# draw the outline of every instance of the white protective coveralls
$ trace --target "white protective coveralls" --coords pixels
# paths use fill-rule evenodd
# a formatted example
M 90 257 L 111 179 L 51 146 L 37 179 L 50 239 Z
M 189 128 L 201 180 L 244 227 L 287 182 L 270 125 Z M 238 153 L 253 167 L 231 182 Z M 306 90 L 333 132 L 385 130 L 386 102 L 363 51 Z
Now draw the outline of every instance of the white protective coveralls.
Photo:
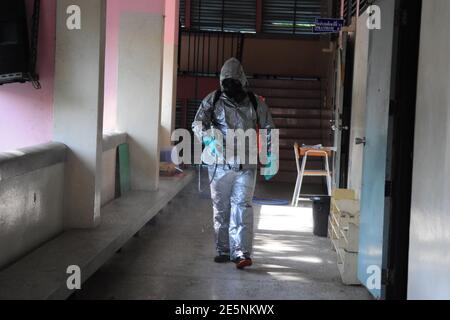
M 226 162 L 225 164 L 213 165 L 209 166 L 209 174 L 211 181 L 211 192 L 214 214 L 214 222 L 216 246 L 217 251 L 220 256 L 230 255 L 231 260 L 242 258 L 250 258 L 253 244 L 253 209 L 252 205 L 257 175 L 257 164 L 243 163 L 237 167 Z M 241 129 L 245 130 L 252 129 L 275 129 L 271 114 L 268 107 L 261 97 L 256 96 L 257 104 L 256 110 L 248 93 L 240 103 L 228 96 L 222 82 L 227 79 L 239 80 L 243 88 L 247 93 L 248 81 L 240 62 L 233 57 L 225 63 L 222 69 L 220 78 L 221 88 L 221 94 L 218 100 L 217 92 L 213 92 L 206 97 L 201 104 L 193 124 L 193 132 L 200 141 L 209 135 L 207 131 L 212 128 L 220 131 L 226 140 L 228 129 Z

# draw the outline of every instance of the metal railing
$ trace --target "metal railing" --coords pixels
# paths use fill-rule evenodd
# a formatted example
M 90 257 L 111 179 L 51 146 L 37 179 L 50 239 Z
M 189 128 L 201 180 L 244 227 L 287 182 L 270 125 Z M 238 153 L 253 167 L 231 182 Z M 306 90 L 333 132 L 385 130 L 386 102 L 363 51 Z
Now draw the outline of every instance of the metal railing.
M 220 70 L 225 61 L 232 57 L 242 60 L 242 56 L 244 41 L 244 34 L 238 33 L 233 33 L 209 31 L 192 31 L 180 30 L 178 65 L 179 74 L 201 76 L 217 76 L 220 72 Z

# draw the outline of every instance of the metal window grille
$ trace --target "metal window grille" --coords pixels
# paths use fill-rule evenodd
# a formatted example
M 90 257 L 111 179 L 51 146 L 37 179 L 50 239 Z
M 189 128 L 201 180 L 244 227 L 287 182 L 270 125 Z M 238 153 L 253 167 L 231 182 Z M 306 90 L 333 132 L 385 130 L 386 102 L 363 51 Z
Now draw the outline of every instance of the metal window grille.
M 256 0 L 191 0 L 191 29 L 195 30 L 208 31 L 235 32 L 256 32 Z
M 309 34 L 313 32 L 316 17 L 317 18 L 321 18 L 323 10 L 322 6 L 323 2 L 320 0 L 265 0 L 263 6 L 263 31 L 267 33 L 298 34 Z

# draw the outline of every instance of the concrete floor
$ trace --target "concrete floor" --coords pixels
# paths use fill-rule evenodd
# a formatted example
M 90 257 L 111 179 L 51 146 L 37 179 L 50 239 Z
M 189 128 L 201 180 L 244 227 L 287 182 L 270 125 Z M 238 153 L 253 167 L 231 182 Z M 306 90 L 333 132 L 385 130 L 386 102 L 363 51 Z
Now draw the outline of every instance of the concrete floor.
M 76 293 L 71 299 L 137 299 L 206 300 L 210 299 L 229 300 L 253 299 L 272 300 L 331 299 L 370 299 L 369 295 L 363 287 L 348 287 L 341 284 L 336 263 L 336 257 L 328 240 L 312 236 L 312 213 L 307 204 L 302 208 L 267 206 L 255 205 L 255 238 L 254 267 L 239 272 L 232 263 L 223 265 L 213 263 L 214 251 L 211 203 L 207 194 L 198 195 L 197 186 L 193 183 L 184 190 L 159 216 L 140 232 L 139 237 L 132 239 L 119 253 L 84 284 L 83 290 Z M 263 198 L 271 197 L 290 199 L 291 186 L 279 184 L 275 185 L 259 185 L 256 196 Z

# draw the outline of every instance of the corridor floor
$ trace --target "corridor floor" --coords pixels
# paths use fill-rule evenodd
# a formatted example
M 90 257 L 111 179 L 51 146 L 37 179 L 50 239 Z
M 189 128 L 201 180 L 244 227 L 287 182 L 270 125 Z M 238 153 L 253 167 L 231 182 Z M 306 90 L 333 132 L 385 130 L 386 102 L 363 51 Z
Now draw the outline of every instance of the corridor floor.
M 148 225 L 105 265 L 84 284 L 83 289 L 74 295 L 72 299 L 139 299 L 204 300 L 215 299 L 224 300 L 259 299 L 263 300 L 344 299 L 369 299 L 369 294 L 361 287 L 346 287 L 340 282 L 335 255 L 328 240 L 312 236 L 312 210 L 307 206 L 300 208 L 255 205 L 255 222 L 254 267 L 239 272 L 233 264 L 218 265 L 213 262 L 214 250 L 211 204 L 207 194 L 199 195 L 196 184 L 192 183 Z M 284 185 L 269 185 L 257 187 L 257 196 L 289 199 L 290 190 Z

